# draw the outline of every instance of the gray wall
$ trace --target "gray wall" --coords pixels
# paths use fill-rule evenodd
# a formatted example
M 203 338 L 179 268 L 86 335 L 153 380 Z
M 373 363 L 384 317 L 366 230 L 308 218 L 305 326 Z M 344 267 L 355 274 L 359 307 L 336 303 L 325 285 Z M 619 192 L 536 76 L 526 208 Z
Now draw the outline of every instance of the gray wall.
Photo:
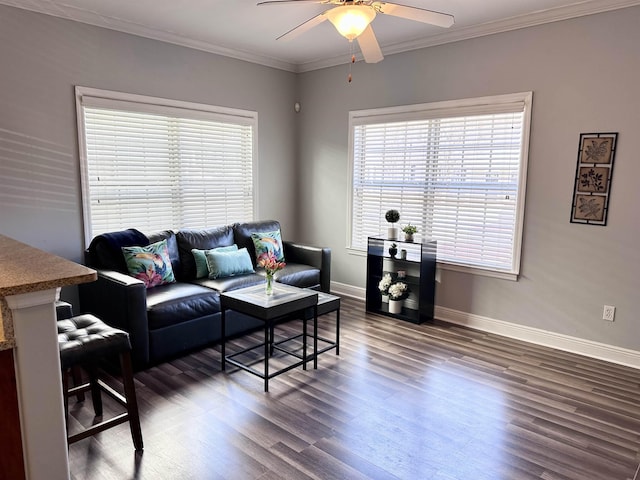
M 82 260 L 83 236 L 74 89 L 77 85 L 250 110 L 258 112 L 258 218 L 279 218 L 286 238 L 294 238 L 296 234 L 295 190 L 281 186 L 293 185 L 297 176 L 295 157 L 295 116 L 293 108 L 297 80 L 295 74 L 169 44 L 0 5 L 0 233 L 69 259 Z
M 527 91 L 534 91 L 521 277 L 517 282 L 443 270 L 436 301 L 439 306 L 640 351 L 636 297 L 640 292 L 639 268 L 640 204 L 638 144 L 640 92 L 640 8 L 636 7 L 386 57 L 379 65 L 355 64 L 352 85 L 346 82 L 347 67 L 343 66 L 301 74 L 299 86 L 303 109 L 300 115 L 301 201 L 300 228 L 305 240 L 333 247 L 332 280 L 355 286 L 365 286 L 365 258 L 346 253 L 347 205 L 349 192 L 347 159 L 348 111 L 353 110 Z M 608 223 L 606 227 L 571 224 L 569 220 L 580 132 L 619 131 Z M 601 321 L 603 304 L 617 306 L 615 323 Z
M 365 258 L 346 254 L 347 192 L 347 111 L 533 90 L 534 101 L 521 279 L 517 282 L 444 271 L 436 295 L 440 306 L 636 350 L 640 348 L 634 297 L 639 291 L 640 252 L 635 247 L 640 236 L 637 141 L 640 124 L 640 55 L 640 9 L 636 7 L 392 56 L 377 65 L 355 64 L 353 84 L 346 84 L 347 66 L 343 66 L 297 75 L 205 53 L 0 5 L 0 233 L 73 260 L 80 260 L 83 247 L 81 204 L 73 87 L 79 85 L 259 111 L 259 218 L 279 218 L 287 237 L 333 247 L 333 281 L 364 287 Z M 602 228 L 568 223 L 580 132 L 619 131 L 620 137 L 614 173 L 608 226 Z M 618 307 L 614 324 L 600 320 L 604 303 Z M 295 116 L 291 105 L 299 98 L 303 111 Z

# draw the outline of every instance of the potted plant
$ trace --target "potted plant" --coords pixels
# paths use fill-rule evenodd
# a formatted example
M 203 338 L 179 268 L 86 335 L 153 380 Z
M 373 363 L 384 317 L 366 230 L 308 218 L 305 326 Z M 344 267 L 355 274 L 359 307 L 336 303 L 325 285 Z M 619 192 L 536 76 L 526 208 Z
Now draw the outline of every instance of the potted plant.
M 396 240 L 398 236 L 398 230 L 395 224 L 399 221 L 400 217 L 400 213 L 394 209 L 390 209 L 385 213 L 385 217 L 386 221 L 392 225 L 388 228 L 388 238 L 391 240 Z
M 389 287 L 393 284 L 393 280 L 390 274 L 387 273 L 383 276 L 378 285 L 378 288 L 382 296 L 383 303 L 388 303 Z
M 402 228 L 402 230 L 405 234 L 405 241 L 408 242 L 413 242 L 414 238 L 413 237 L 414 235 L 417 231 L 417 227 L 408 223 L 410 224 L 408 224 Z
M 394 241 L 394 243 L 392 243 L 388 250 L 391 257 L 391 258 L 395 258 L 396 255 L 398 251 L 397 249 L 397 245 Z
M 403 301 L 409 296 L 410 290 L 407 284 L 403 282 L 397 281 L 388 286 L 389 302 L 389 312 L 395 314 L 400 314 L 402 310 Z

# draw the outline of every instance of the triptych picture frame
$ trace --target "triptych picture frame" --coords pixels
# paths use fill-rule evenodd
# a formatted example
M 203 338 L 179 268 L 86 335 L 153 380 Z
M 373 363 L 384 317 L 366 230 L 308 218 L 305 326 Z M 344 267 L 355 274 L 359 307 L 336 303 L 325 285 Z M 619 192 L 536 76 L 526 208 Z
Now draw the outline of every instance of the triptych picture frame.
M 606 226 L 609 207 L 609 200 L 618 133 L 584 133 L 580 135 L 571 214 L 571 222 Z

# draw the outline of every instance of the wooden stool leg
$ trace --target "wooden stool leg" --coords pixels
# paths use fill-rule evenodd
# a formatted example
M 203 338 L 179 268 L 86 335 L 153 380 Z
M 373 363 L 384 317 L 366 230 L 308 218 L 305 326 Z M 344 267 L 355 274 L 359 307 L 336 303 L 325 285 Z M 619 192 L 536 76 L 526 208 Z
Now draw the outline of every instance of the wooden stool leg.
M 136 395 L 133 374 L 130 352 L 126 351 L 120 354 L 123 382 L 127 407 L 129 423 L 135 450 L 140 452 L 143 451 L 143 442 Z
M 72 366 L 71 369 L 71 377 L 73 381 L 73 386 L 77 386 L 82 384 L 82 379 L 81 370 L 79 366 Z M 84 392 L 80 391 L 76 395 L 77 402 L 84 402 L 85 398 Z
M 103 412 L 102 400 L 101 395 L 101 391 L 100 387 L 98 383 L 98 368 L 94 365 L 86 366 L 89 376 L 91 394 L 94 410 L 96 416 L 102 416 Z

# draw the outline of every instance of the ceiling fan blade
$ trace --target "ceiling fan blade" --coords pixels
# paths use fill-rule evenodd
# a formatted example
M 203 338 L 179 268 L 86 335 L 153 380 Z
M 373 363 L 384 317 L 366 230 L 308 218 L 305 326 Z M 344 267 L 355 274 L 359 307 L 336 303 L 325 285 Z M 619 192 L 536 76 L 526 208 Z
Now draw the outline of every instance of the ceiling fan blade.
M 412 20 L 434 25 L 439 26 L 444 28 L 448 28 L 454 24 L 454 17 L 451 15 L 424 9 L 386 2 L 375 2 L 371 5 L 379 12 L 385 14 Z
M 335 2 L 332 0 L 264 0 L 257 3 L 258 6 L 262 5 L 273 4 L 290 4 L 301 3 L 299 4 L 307 3 L 326 4 Z
M 367 63 L 378 63 L 384 58 L 381 50 L 371 26 L 369 24 L 362 34 L 357 37 L 358 42 L 365 61 Z
M 295 27 L 279 37 L 275 40 L 290 40 L 294 38 L 316 26 L 324 21 L 328 19 L 324 12 L 316 16 Z

